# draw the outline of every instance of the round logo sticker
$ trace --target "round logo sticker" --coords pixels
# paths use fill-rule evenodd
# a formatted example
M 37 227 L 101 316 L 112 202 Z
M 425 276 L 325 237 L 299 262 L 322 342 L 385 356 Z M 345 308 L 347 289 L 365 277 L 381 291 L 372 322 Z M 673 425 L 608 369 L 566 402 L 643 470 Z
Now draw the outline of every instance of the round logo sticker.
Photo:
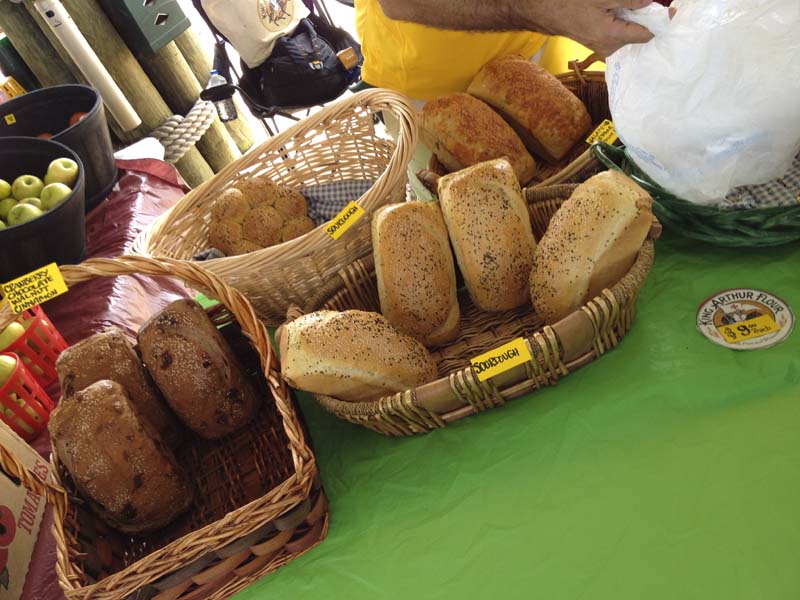
M 283 30 L 292 22 L 294 11 L 294 0 L 258 0 L 257 4 L 259 17 L 262 24 L 269 32 L 278 32 Z
M 791 334 L 795 319 L 790 307 L 781 299 L 768 292 L 755 289 L 744 288 L 721 291 L 700 304 L 697 315 L 697 327 L 702 334 L 716 344 L 736 350 L 752 350 L 770 347 L 784 340 Z

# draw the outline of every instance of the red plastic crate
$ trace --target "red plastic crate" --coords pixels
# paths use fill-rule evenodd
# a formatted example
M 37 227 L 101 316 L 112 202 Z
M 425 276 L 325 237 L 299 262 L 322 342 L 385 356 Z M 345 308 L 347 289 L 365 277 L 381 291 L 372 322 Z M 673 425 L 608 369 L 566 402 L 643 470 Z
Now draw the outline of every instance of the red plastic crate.
M 16 365 L 9 379 L 0 389 L 0 419 L 26 441 L 31 442 L 47 425 L 50 414 L 54 407 L 53 402 L 33 375 L 25 366 L 18 356 L 8 351 L 1 354 L 16 359 Z
M 41 386 L 46 387 L 58 377 L 55 367 L 56 361 L 61 352 L 69 346 L 41 308 L 37 306 L 21 314 L 17 320 L 25 329 L 25 333 L 9 346 L 0 350 L 5 353 L 11 352 L 19 356 Z

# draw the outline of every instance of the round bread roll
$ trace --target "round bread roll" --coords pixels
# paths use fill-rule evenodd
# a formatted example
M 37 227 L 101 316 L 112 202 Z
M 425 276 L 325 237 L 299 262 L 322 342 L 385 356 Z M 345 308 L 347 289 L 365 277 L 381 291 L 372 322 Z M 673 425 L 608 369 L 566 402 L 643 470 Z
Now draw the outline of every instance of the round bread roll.
M 594 176 L 576 188 L 571 197 L 564 202 L 552 219 L 535 252 L 530 279 L 530 292 L 535 311 L 551 324 L 565 317 L 619 281 L 630 269 L 653 223 L 652 198 L 632 180 L 617 171 L 607 171 Z
M 519 137 L 508 123 L 485 103 L 465 93 L 459 93 L 433 100 L 423 107 L 420 117 L 420 134 L 422 139 L 448 171 L 453 172 L 489 160 L 504 157 L 509 161 L 519 182 L 525 184 L 533 178 L 536 170 L 536 164 Z

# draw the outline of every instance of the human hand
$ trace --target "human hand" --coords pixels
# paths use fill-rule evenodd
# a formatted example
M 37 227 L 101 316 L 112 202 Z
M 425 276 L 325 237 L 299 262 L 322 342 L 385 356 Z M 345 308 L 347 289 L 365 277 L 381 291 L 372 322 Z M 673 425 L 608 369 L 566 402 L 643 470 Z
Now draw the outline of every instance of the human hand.
M 651 4 L 653 0 L 527 0 L 527 7 L 531 14 L 534 23 L 532 29 L 553 35 L 562 35 L 579 42 L 603 56 L 609 56 L 627 43 L 646 43 L 653 37 L 650 31 L 641 26 L 618 19 L 615 15 L 615 9 L 639 9 Z

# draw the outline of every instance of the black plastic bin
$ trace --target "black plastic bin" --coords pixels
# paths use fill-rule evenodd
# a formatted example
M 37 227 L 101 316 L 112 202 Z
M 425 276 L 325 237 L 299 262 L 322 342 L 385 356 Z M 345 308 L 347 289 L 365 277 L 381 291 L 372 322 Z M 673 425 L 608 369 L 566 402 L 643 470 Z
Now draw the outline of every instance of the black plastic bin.
M 79 175 L 71 195 L 57 206 L 37 219 L 12 227 L 0 230 L 0 282 L 5 283 L 49 263 L 74 264 L 81 262 L 85 254 L 85 186 L 84 169 L 79 156 L 65 145 L 49 140 L 21 137 L 5 138 L 0 146 L 0 178 L 12 183 L 16 177 L 27 174 L 43 178 L 51 161 L 64 157 L 71 158 L 79 164 Z
M 86 213 L 92 209 L 109 195 L 117 179 L 117 170 L 103 104 L 98 92 L 93 88 L 81 85 L 61 85 L 33 91 L 0 105 L 0 137 L 15 136 L 37 137 L 42 134 L 52 134 L 52 139 L 67 146 L 77 153 L 86 168 Z M 70 127 L 70 118 L 78 112 L 87 113 L 85 117 Z

